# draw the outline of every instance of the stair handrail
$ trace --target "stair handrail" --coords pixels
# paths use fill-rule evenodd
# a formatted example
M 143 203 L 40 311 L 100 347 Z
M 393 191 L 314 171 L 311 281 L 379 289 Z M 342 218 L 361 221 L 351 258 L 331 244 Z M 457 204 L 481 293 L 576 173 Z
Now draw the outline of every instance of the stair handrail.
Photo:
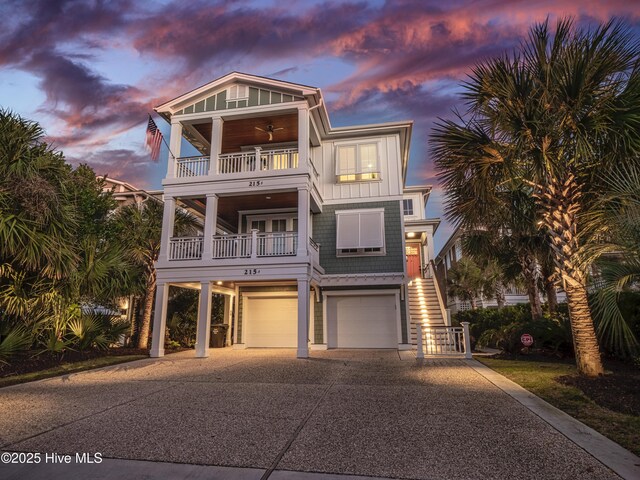
M 448 316 L 444 305 L 443 298 L 442 294 L 440 290 L 440 285 L 437 278 L 436 273 L 435 261 L 432 258 L 429 262 L 429 266 L 431 277 L 433 278 L 435 290 L 443 320 L 446 326 L 451 326 L 450 318 Z

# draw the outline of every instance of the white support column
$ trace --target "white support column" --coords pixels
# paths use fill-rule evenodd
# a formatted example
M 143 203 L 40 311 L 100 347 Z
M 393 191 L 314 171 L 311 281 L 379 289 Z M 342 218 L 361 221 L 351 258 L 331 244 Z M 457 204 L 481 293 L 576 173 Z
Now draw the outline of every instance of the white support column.
M 211 307 L 212 303 L 211 298 L 211 286 L 210 282 L 202 282 L 200 292 L 197 326 L 196 344 L 195 348 L 196 352 L 196 357 L 204 358 L 209 356 L 209 347 L 211 320 Z
M 472 359 L 471 343 L 470 336 L 469 326 L 469 322 L 461 322 L 461 326 L 463 327 L 463 331 L 465 350 L 465 358 L 468 359 Z
M 298 168 L 306 169 L 310 168 L 309 161 L 309 113 L 308 108 L 304 106 L 300 106 L 298 109 L 298 151 L 299 155 L 298 160 Z
M 169 285 L 165 283 L 158 283 L 156 287 L 156 293 L 152 335 L 152 344 L 150 354 L 151 357 L 160 357 L 164 356 L 164 346 L 166 323 L 167 309 L 168 301 Z
M 162 226 L 161 243 L 158 261 L 160 262 L 164 262 L 168 260 L 168 256 L 170 239 L 173 235 L 175 219 L 176 202 L 174 197 L 165 196 L 164 201 L 163 222 Z
M 309 341 L 309 324 L 310 302 L 310 296 L 309 279 L 299 279 L 297 283 L 298 287 L 298 334 L 297 357 L 300 358 L 308 358 L 309 354 L 308 339 Z
M 249 258 L 256 259 L 257 257 L 258 240 L 257 239 L 258 229 L 251 229 L 251 257 Z
M 216 194 L 206 194 L 206 207 L 205 216 L 204 235 L 203 244 L 202 261 L 209 261 L 212 257 L 212 238 L 216 231 L 217 221 L 218 197 Z
M 305 187 L 298 188 L 298 239 L 297 256 L 307 256 L 308 252 L 309 234 L 309 190 Z
M 429 229 L 426 233 L 427 240 L 426 241 L 426 246 L 427 250 L 428 258 L 426 263 L 431 260 L 435 260 L 433 234 L 431 229 Z
M 221 152 L 222 139 L 223 129 L 223 122 L 222 118 L 218 117 L 213 117 L 212 120 L 211 151 L 210 158 L 209 175 L 214 175 L 218 174 L 218 166 L 219 156 Z
M 171 125 L 170 140 L 169 147 L 170 151 L 168 155 L 168 161 L 167 178 L 176 178 L 176 166 L 177 164 L 176 159 L 180 157 L 180 153 L 182 140 L 182 125 L 179 120 L 173 119 Z
M 233 320 L 231 316 L 231 306 L 233 299 L 233 295 L 224 295 L 224 306 L 223 323 L 227 324 L 228 326 L 226 338 L 226 345 L 231 345 L 231 329 Z

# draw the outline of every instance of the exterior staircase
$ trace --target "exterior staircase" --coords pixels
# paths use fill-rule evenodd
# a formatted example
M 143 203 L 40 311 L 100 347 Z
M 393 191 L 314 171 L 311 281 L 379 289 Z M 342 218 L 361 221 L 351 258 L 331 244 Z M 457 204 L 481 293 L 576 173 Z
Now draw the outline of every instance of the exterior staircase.
M 411 328 L 410 337 L 412 345 L 417 345 L 416 325 L 420 323 L 425 326 L 436 327 L 444 327 L 448 325 L 442 315 L 441 305 L 436 292 L 435 278 L 415 278 L 408 284 L 408 290 L 409 310 L 411 321 Z

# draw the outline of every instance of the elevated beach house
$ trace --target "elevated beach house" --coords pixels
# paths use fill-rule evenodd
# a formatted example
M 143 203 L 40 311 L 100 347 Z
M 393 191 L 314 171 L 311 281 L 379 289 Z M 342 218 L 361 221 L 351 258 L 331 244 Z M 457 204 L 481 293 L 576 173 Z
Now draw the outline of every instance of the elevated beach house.
M 404 188 L 412 129 L 411 121 L 332 128 L 319 88 L 234 72 L 158 106 L 155 111 L 171 125 L 170 150 L 164 188 L 164 216 L 160 257 L 157 263 L 157 288 L 151 356 L 162 356 L 170 285 L 200 289 L 196 356 L 208 356 L 213 294 L 224 295 L 224 321 L 230 326 L 227 343 L 235 348 L 262 347 L 296 347 L 298 357 L 308 357 L 310 349 L 345 348 L 382 348 L 409 349 L 415 341 L 415 324 L 444 325 L 442 302 L 432 279 L 433 235 L 439 220 L 424 218 L 430 186 Z M 201 235 L 176 238 L 173 231 L 176 208 L 188 208 L 204 219 Z M 199 155 L 189 156 L 182 153 L 189 143 Z

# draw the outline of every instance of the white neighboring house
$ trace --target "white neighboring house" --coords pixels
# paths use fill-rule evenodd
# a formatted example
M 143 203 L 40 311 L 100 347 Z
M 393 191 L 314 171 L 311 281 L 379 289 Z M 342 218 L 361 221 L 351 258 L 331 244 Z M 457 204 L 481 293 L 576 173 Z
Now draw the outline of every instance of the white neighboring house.
M 426 306 L 420 319 L 412 317 L 411 293 L 407 288 L 412 276 L 433 283 L 429 266 L 433 258 L 433 233 L 440 222 L 425 218 L 424 209 L 431 187 L 405 187 L 412 121 L 332 128 L 320 89 L 313 87 L 233 72 L 154 108 L 171 125 L 170 150 L 164 187 L 164 210 L 161 249 L 157 267 L 157 287 L 151 356 L 163 356 L 168 294 L 170 285 L 201 290 L 195 355 L 207 357 L 213 293 L 225 295 L 224 319 L 230 325 L 228 341 L 236 348 L 259 347 L 296 347 L 298 357 L 308 357 L 310 349 L 345 348 L 411 348 L 415 321 L 429 321 Z M 175 237 L 173 231 L 176 206 L 182 204 L 203 214 L 203 232 L 195 237 Z M 445 311 L 435 295 L 426 294 L 430 310 Z M 194 157 L 182 154 L 186 139 L 200 153 Z
M 113 193 L 113 197 L 116 202 L 118 207 L 134 204 L 139 204 L 148 198 L 153 197 L 158 200 L 162 200 L 162 190 L 150 190 L 150 191 L 139 189 L 132 185 L 126 182 L 109 177 L 105 175 L 97 177 L 104 181 L 103 191 Z
M 462 229 L 457 227 L 447 241 L 435 258 L 435 269 L 437 281 L 442 292 L 447 292 L 448 276 L 449 270 L 464 256 L 462 247 L 463 233 Z M 528 303 L 529 299 L 527 292 L 525 288 L 519 288 L 514 285 L 509 285 L 505 291 L 505 306 Z M 457 312 L 471 309 L 470 302 L 460 300 L 445 293 L 444 298 L 446 307 L 452 314 Z M 496 308 L 499 307 L 495 298 L 488 298 L 481 297 L 477 299 L 477 306 L 483 308 Z M 563 291 L 557 291 L 558 302 L 567 301 Z M 540 295 L 541 302 L 545 302 L 542 291 Z

